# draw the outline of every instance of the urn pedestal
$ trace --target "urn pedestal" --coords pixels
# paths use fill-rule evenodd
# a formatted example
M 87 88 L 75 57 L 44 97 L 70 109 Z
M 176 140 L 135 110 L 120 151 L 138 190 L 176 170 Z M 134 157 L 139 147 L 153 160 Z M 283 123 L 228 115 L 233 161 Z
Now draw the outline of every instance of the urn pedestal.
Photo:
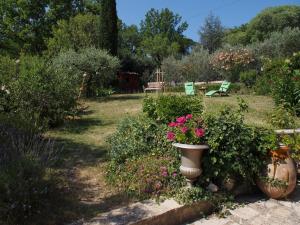
M 202 172 L 201 163 L 202 155 L 204 150 L 208 150 L 210 148 L 206 145 L 193 145 L 187 144 L 173 143 L 173 145 L 181 150 L 181 161 L 180 172 L 185 176 L 187 181 L 188 187 L 192 187 L 193 186 L 193 182 L 200 176 Z

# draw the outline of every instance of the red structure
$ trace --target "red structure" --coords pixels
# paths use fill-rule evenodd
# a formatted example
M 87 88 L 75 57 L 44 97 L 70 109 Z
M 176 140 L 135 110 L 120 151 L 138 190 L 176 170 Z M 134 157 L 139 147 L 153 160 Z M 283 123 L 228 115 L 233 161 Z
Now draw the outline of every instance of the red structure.
M 118 88 L 119 88 L 121 92 L 131 93 L 140 91 L 142 89 L 140 79 L 139 74 L 134 72 L 119 72 L 118 75 Z

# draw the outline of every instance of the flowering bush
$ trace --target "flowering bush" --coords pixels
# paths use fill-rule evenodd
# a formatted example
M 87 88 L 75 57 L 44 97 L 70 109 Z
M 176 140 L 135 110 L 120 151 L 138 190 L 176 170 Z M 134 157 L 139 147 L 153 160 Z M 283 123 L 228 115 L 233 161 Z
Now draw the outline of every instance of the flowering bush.
M 212 58 L 210 62 L 215 70 L 225 75 L 228 80 L 232 81 L 237 81 L 239 77 L 239 72 L 248 67 L 255 62 L 255 57 L 253 53 L 249 50 L 244 48 L 239 48 L 241 49 L 235 49 L 223 50 L 215 53 Z
M 167 139 L 171 141 L 174 141 L 179 143 L 192 144 L 203 144 L 205 141 L 204 137 L 205 135 L 205 127 L 201 118 L 193 118 L 192 114 L 187 114 L 189 115 L 178 117 L 175 122 L 172 122 L 167 125 L 171 128 L 171 129 L 172 130 L 167 132 Z

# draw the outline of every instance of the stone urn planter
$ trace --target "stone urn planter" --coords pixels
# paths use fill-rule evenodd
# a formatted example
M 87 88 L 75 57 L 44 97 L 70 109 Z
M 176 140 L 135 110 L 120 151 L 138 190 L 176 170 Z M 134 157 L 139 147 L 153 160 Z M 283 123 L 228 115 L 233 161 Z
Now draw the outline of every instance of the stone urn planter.
M 287 155 L 287 157 L 279 159 L 270 158 L 268 162 L 267 167 L 263 170 L 261 175 L 256 181 L 258 186 L 265 194 L 271 198 L 276 199 L 280 199 L 284 198 L 293 192 L 296 186 L 297 178 L 297 173 L 294 161 Z M 288 146 L 280 146 L 280 150 L 288 152 Z
M 193 182 L 200 176 L 202 172 L 201 163 L 202 155 L 204 150 L 208 150 L 210 146 L 206 145 L 193 145 L 187 144 L 173 143 L 172 145 L 180 149 L 181 151 L 181 162 L 180 171 L 186 178 L 188 184 L 188 188 L 193 186 Z

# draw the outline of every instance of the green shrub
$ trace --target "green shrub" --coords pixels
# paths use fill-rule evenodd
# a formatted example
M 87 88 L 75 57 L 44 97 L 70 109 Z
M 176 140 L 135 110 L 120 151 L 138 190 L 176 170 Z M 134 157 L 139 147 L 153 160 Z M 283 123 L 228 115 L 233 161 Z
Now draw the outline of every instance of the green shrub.
M 170 196 L 175 193 L 177 189 L 183 185 L 184 181 L 183 177 L 179 172 L 179 162 L 178 158 L 170 156 L 160 156 L 153 154 L 148 154 L 136 158 L 128 159 L 124 164 L 119 166 L 117 170 L 116 169 L 112 175 L 111 180 L 120 189 L 125 191 L 129 194 L 137 197 L 141 199 L 147 198 L 158 197 L 162 195 Z
M 153 98 L 149 97 L 144 100 L 143 105 L 143 112 L 147 114 L 151 118 L 165 124 L 172 121 L 176 118 L 183 115 L 192 114 L 196 116 L 201 114 L 203 110 L 202 98 L 198 96 L 194 96 L 194 97 L 182 95 L 183 96 L 175 95 L 161 95 L 157 98 Z
M 93 97 L 97 95 L 97 91 L 101 88 L 107 88 L 112 81 L 116 78 L 116 72 L 120 65 L 119 59 L 110 55 L 106 51 L 94 48 L 86 48 L 77 52 L 70 50 L 66 52 L 61 52 L 53 61 L 53 68 L 66 76 L 76 77 L 77 85 L 78 89 L 81 84 L 83 92 L 87 97 Z
M 290 59 L 285 60 L 283 65 L 279 69 L 279 73 L 275 76 L 273 78 L 272 94 L 275 102 L 278 105 L 286 102 L 288 106 L 290 106 L 291 110 L 295 111 L 297 115 L 300 115 L 300 59 L 300 52 L 298 53 L 294 53 Z
M 44 139 L 40 136 L 27 130 L 19 130 L 6 125 L 0 124 L 0 142 L 1 140 L 0 152 L 0 224 L 38 224 L 34 222 L 49 215 L 50 205 L 56 201 L 58 192 L 54 194 L 57 187 L 56 181 L 49 169 L 55 163 L 57 155 L 57 151 L 54 147 L 52 142 Z M 42 222 L 39 224 L 45 224 Z
M 240 80 L 246 87 L 250 88 L 254 86 L 256 81 L 257 73 L 257 71 L 255 70 L 249 70 L 247 71 L 241 72 L 240 75 Z
M 12 80 L 8 86 L 10 93 L 10 102 L 11 112 L 20 115 L 26 120 L 31 120 L 36 122 L 36 124 L 42 124 L 45 122 L 51 126 L 61 123 L 66 115 L 73 112 L 77 106 L 76 99 L 79 90 L 75 87 L 76 82 L 72 76 L 67 76 L 56 71 L 42 58 L 35 56 L 21 56 L 20 61 L 19 70 L 17 79 Z
M 244 104 L 240 104 L 240 110 L 234 111 L 227 106 L 216 115 L 206 115 L 205 122 L 208 128 L 206 135 L 210 148 L 203 161 L 203 175 L 209 179 L 214 179 L 218 181 L 231 176 L 246 180 L 253 181 L 255 176 L 261 169 L 264 164 L 264 157 L 266 153 L 266 149 L 260 146 L 264 143 L 263 137 L 264 137 L 262 132 L 252 127 L 245 125 L 241 110 L 246 108 Z
M 116 164 L 124 163 L 128 159 L 137 157 L 141 155 L 146 154 L 150 152 L 154 152 L 167 154 L 168 152 L 172 153 L 173 149 L 171 145 L 170 146 L 165 137 L 167 130 L 167 125 L 159 125 L 153 121 L 153 120 L 143 116 L 137 117 L 129 117 L 122 119 L 118 125 L 116 132 L 108 139 L 110 146 L 109 156 L 111 161 L 118 163 Z
M 295 127 L 295 120 L 293 114 L 289 109 L 289 107 L 283 104 L 277 106 L 270 115 L 269 120 L 270 124 L 275 128 L 280 129 L 290 129 Z
M 269 60 L 271 59 L 267 59 L 263 60 L 262 72 L 257 76 L 257 80 L 254 89 L 257 95 L 268 95 L 272 93 L 272 88 L 274 84 L 274 78 L 279 75 L 282 71 L 282 67 L 284 63 L 283 60 L 279 59 Z

